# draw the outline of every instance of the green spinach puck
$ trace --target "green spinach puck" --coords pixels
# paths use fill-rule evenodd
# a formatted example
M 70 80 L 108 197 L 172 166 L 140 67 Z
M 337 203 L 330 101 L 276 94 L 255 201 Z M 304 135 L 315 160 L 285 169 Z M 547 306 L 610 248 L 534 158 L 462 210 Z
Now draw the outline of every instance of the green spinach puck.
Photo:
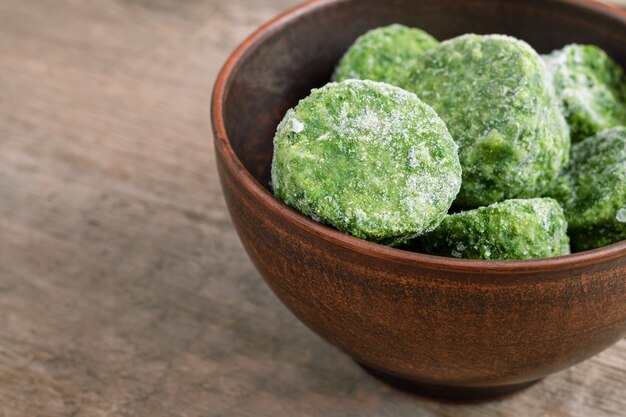
M 333 80 L 338 81 L 343 81 L 347 79 L 366 79 L 383 82 L 402 87 L 407 71 L 412 68 L 423 53 L 437 45 L 438 41 L 430 35 L 422 30 L 415 28 L 411 28 L 398 24 L 394 24 L 389 26 L 381 27 L 370 31 L 359 37 L 344 55 L 337 66 Z
M 626 77 L 622 68 L 615 62 L 601 49 L 593 45 L 572 44 L 543 57 L 553 78 L 554 87 L 561 104 L 563 112 L 570 127 L 573 142 L 577 142 L 602 131 L 621 125 L 626 125 Z
M 603 132 L 572 145 L 572 160 L 551 195 L 562 202 L 569 225 L 569 233 L 572 240 L 572 249 L 577 252 L 596 248 L 614 243 L 626 239 L 626 127 L 617 127 Z
M 307 216 L 360 238 L 384 244 L 394 244 L 434 229 L 445 216 L 460 187 L 461 181 L 461 169 L 456 145 L 443 122 L 432 109 L 413 94 L 387 84 L 364 80 L 348 80 L 341 83 L 331 83 L 320 89 L 314 90 L 293 109 L 289 110 L 280 124 L 274 139 L 274 152 L 271 173 L 274 193 L 278 198 Z
M 413 244 L 416 249 L 425 253 L 457 258 L 499 260 L 517 260 L 561 256 L 569 253 L 569 239 L 567 235 L 567 223 L 562 209 L 557 201 L 549 198 L 538 198 L 534 199 L 514 199 L 475 209 L 447 216 L 434 231 L 418 238 Z
M 469 34 L 445 41 L 421 56 L 405 87 L 431 106 L 445 122 L 452 136 L 459 145 L 459 155 L 463 171 L 463 184 L 455 205 L 468 208 L 482 206 L 512 198 L 533 198 L 545 192 L 567 163 L 570 149 L 570 140 L 567 126 L 561 113 L 546 69 L 539 55 L 526 42 L 503 35 L 479 35 Z

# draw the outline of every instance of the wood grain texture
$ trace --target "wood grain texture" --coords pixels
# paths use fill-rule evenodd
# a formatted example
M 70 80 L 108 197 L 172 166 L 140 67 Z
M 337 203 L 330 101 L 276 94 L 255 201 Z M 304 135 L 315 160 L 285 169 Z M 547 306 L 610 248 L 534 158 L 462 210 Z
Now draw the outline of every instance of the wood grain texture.
M 259 24 L 295 2 L 288 0 L 154 0 L 110 0 L 102 2 L 79 0 L 0 1 L 0 416 L 417 416 L 626 416 L 626 341 L 569 370 L 556 375 L 511 398 L 481 405 L 453 405 L 436 403 L 393 390 L 369 376 L 348 357 L 323 342 L 290 315 L 260 279 L 241 246 L 227 214 L 216 173 L 209 123 L 209 93 L 218 70 L 232 48 Z

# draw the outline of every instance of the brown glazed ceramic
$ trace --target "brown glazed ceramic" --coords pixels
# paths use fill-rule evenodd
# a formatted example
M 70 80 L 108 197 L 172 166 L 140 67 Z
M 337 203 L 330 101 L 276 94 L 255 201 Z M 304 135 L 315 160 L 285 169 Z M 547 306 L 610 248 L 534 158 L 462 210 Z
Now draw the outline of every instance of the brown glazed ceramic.
M 511 391 L 593 356 L 626 335 L 626 241 L 592 251 L 557 258 L 521 261 L 491 261 L 459 260 L 412 253 L 373 244 L 320 225 L 277 201 L 268 188 L 274 130 L 286 111 L 313 88 L 326 84 L 338 59 L 358 35 L 371 28 L 396 22 L 423 28 L 441 40 L 465 33 L 503 33 L 525 39 L 542 54 L 572 42 L 597 44 L 626 67 L 626 14 L 616 9 L 586 0 L 534 0 L 520 1 L 482 0 L 342 0 L 310 2 L 287 12 L 258 30 L 234 52 L 224 67 L 215 85 L 212 113 L 216 152 L 223 189 L 234 224 L 248 253 L 264 279 L 291 311 L 316 333 L 390 381 L 410 380 L 429 393 L 478 397 Z

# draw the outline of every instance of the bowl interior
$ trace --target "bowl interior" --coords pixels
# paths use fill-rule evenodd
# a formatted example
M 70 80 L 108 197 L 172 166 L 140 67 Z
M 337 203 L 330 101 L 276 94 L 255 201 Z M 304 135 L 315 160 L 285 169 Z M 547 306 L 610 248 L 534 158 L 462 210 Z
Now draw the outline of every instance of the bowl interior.
M 223 114 L 225 127 L 234 151 L 244 166 L 263 187 L 269 189 L 273 137 L 277 126 L 287 110 L 297 104 L 298 100 L 308 95 L 311 89 L 322 86 L 328 82 L 338 60 L 356 38 L 369 29 L 393 23 L 399 23 L 422 28 L 441 40 L 467 33 L 499 33 L 511 35 L 525 40 L 541 53 L 546 53 L 572 42 L 597 44 L 622 65 L 626 67 L 626 19 L 601 5 L 579 0 L 559 1 L 528 0 L 523 1 L 479 0 L 464 1 L 452 0 L 396 0 L 383 2 L 379 0 L 315 1 L 284 15 L 253 41 L 235 67 L 228 80 Z

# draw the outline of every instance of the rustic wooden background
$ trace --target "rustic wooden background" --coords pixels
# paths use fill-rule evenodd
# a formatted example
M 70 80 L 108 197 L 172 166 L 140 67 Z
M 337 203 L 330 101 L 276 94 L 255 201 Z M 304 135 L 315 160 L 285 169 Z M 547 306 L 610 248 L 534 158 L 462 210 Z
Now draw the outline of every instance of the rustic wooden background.
M 0 416 L 478 416 L 626 416 L 626 340 L 593 359 L 554 376 L 514 397 L 482 405 L 445 405 L 397 392 L 372 378 L 346 356 L 322 341 L 292 317 L 263 283 L 241 247 L 224 205 L 216 172 L 209 121 L 209 96 L 216 72 L 234 46 L 263 21 L 295 2 L 291 0 L 27 0 L 0 0 Z

